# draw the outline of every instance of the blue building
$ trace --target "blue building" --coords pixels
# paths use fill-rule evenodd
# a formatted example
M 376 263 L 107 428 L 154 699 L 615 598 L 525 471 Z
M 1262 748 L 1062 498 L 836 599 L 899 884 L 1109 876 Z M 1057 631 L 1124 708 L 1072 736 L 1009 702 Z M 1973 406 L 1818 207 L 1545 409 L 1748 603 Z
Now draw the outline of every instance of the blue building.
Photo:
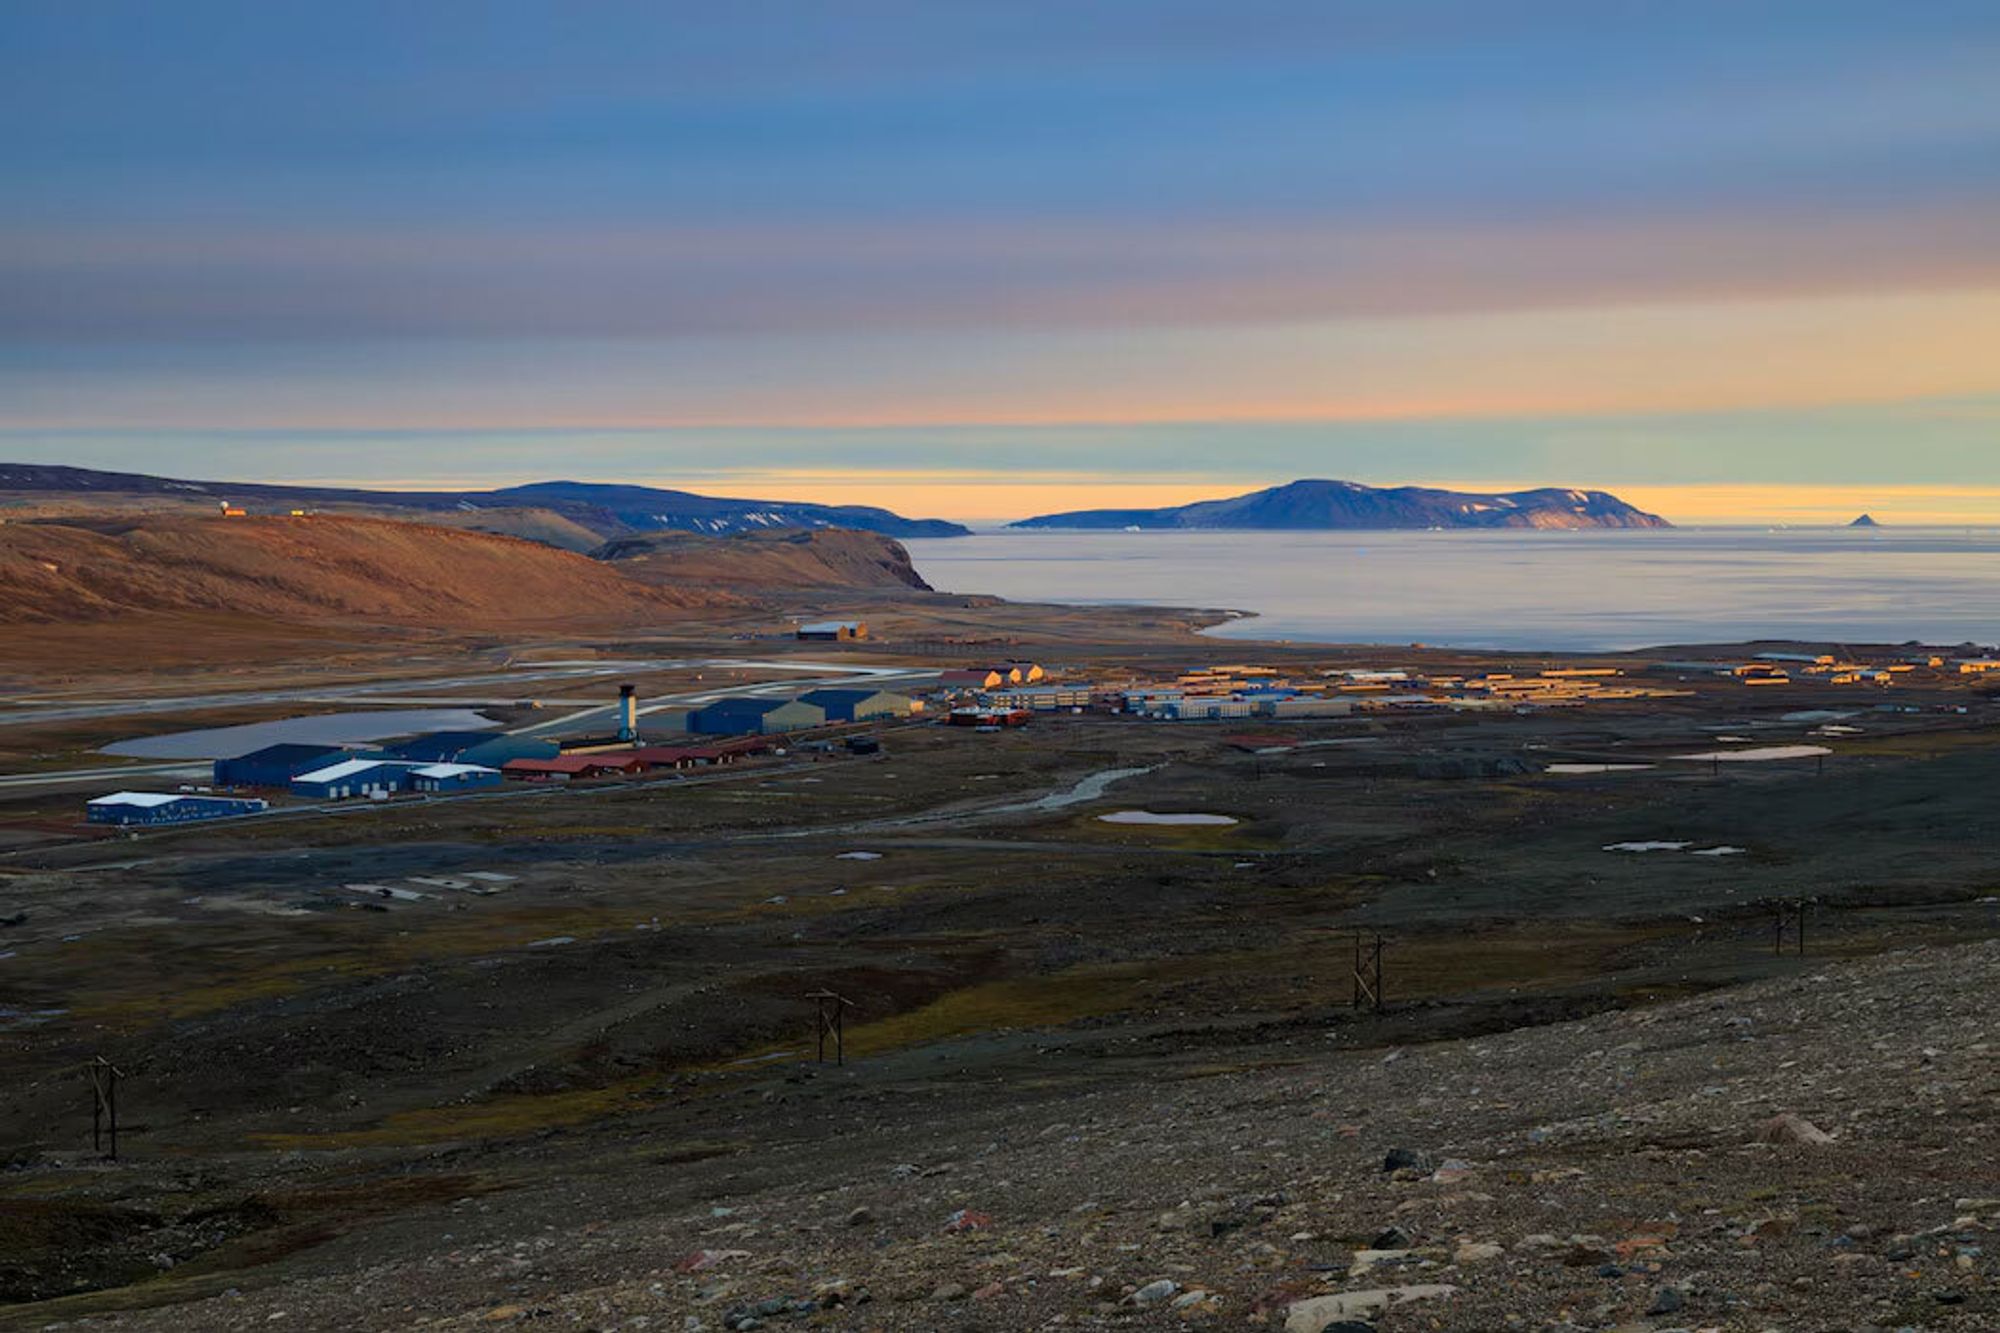
M 89 800 L 86 807 L 86 818 L 89 823 L 120 825 L 161 825 L 255 814 L 268 809 L 268 802 L 260 799 L 223 797 L 201 794 L 121 792 Z
M 557 741 L 542 738 L 485 731 L 442 731 L 422 735 L 385 747 L 386 753 L 399 759 L 426 764 L 450 763 L 499 768 L 511 759 L 550 759 L 561 753 Z
M 285 787 L 299 774 L 330 765 L 343 758 L 358 757 L 358 752 L 342 746 L 318 744 L 281 743 L 272 745 L 232 758 L 216 759 L 213 770 L 214 784 L 223 787 Z
M 769 699 L 740 696 L 718 700 L 690 714 L 687 720 L 688 729 L 699 734 L 726 735 L 765 734 L 823 726 L 828 719 L 825 710 L 816 705 L 798 700 Z
M 498 768 L 472 764 L 438 763 L 414 768 L 410 773 L 412 787 L 417 791 L 428 793 L 446 793 L 503 787 L 505 778 Z
M 799 696 L 799 701 L 822 709 L 827 721 L 856 722 L 879 718 L 906 718 L 912 713 L 914 702 L 909 696 L 892 692 L 859 688 L 836 688 L 813 689 Z
M 372 797 L 410 790 L 413 782 L 412 771 L 420 765 L 402 761 L 361 758 L 345 760 L 298 775 L 289 786 L 293 794 L 316 800 L 339 800 L 360 797 Z

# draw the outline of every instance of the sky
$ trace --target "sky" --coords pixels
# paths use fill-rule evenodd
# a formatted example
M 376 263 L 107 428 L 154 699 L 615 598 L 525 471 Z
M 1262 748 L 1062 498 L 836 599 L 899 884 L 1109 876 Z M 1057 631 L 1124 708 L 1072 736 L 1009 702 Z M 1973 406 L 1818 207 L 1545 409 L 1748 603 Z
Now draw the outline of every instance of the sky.
M 1497 487 L 1604 486 L 1681 522 L 2000 521 L 2000 7 L 1991 0 L 1370 0 L 615 3 L 8 0 L 0 26 L 0 458 L 222 479 L 473 486 L 572 476 L 784 499 L 866 502 L 979 523 L 1089 505 L 1175 504 L 1305 477 Z

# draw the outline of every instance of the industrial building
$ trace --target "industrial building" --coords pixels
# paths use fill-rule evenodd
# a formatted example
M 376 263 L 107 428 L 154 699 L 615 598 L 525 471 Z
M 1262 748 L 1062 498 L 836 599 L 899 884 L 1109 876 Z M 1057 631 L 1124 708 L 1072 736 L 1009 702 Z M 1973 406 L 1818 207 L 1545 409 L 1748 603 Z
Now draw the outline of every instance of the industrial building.
M 1125 711 L 1161 719 L 1184 721 L 1254 717 L 1301 718 L 1346 716 L 1354 710 L 1356 700 L 1301 693 L 1288 689 L 1252 689 L 1230 694 L 1194 694 L 1177 689 L 1133 689 L 1124 694 Z
M 1070 686 L 1045 686 L 996 691 L 991 693 L 988 702 L 997 707 L 1024 708 L 1033 711 L 1052 711 L 1064 709 L 1081 709 L 1094 706 L 1098 697 L 1094 688 L 1087 685 Z
M 906 695 L 892 692 L 857 688 L 822 688 L 809 691 L 799 696 L 799 701 L 822 709 L 826 720 L 830 722 L 856 722 L 879 718 L 903 718 L 920 709 L 922 704 Z
M 650 769 L 657 768 L 685 769 L 734 763 L 744 756 L 744 751 L 734 747 L 715 745 L 702 747 L 688 746 L 644 746 L 632 752 Z
M 827 721 L 826 711 L 817 705 L 799 700 L 783 700 L 738 696 L 718 700 L 690 714 L 688 718 L 688 729 L 694 733 L 716 735 L 769 734 L 824 726 Z
M 217 759 L 213 767 L 213 783 L 219 787 L 285 787 L 299 774 L 328 766 L 345 758 L 360 757 L 357 751 L 343 746 L 319 744 L 281 743 L 268 746 L 236 757 Z
M 1251 700 L 1222 697 L 1187 697 L 1164 705 L 1165 716 L 1178 720 L 1196 720 L 1250 717 L 1259 710 Z
M 360 797 L 377 798 L 412 789 L 412 771 L 422 765 L 405 761 L 368 758 L 346 760 L 298 775 L 289 785 L 293 794 L 314 800 L 340 800 Z
M 623 751 L 588 754 L 564 755 L 553 758 L 522 758 L 507 761 L 502 770 L 506 778 L 536 782 L 561 782 L 594 778 L 637 775 L 650 767 L 634 750 Z
M 948 725 L 992 730 L 1027 726 L 1033 717 L 1027 710 L 970 707 L 953 708 L 947 717 Z
M 119 792 L 89 800 L 86 804 L 86 822 L 124 826 L 144 826 L 172 824 L 255 814 L 268 809 L 268 802 L 260 799 L 193 794 Z
M 387 754 L 397 759 L 426 764 L 453 763 L 498 768 L 511 759 L 556 757 L 561 748 L 556 741 L 538 737 L 482 731 L 441 731 L 420 735 L 383 748 Z
M 504 780 L 501 770 L 485 765 L 450 763 L 440 763 L 417 767 L 412 770 L 410 776 L 413 790 L 426 793 L 449 793 L 502 787 Z
M 809 641 L 830 641 L 859 640 L 868 638 L 868 630 L 864 621 L 827 621 L 800 624 L 796 628 L 795 635 L 798 640 Z
M 1353 711 L 1354 705 L 1351 700 L 1306 696 L 1273 700 L 1259 711 L 1273 717 L 1282 718 L 1345 716 Z

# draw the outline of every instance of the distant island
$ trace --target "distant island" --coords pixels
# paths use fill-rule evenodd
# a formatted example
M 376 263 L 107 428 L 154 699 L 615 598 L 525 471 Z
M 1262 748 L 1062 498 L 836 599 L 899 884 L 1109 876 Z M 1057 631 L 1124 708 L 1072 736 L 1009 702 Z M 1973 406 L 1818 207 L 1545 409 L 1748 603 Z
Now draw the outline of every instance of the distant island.
M 1876 528 L 1882 526 L 1870 514 L 1864 513 L 1852 521 L 1848 526 L 1854 528 Z
M 1301 480 L 1232 498 L 1163 508 L 1084 510 L 1033 517 L 1008 525 L 1018 529 L 1255 530 L 1533 529 L 1653 529 L 1673 526 L 1604 491 L 1554 488 L 1486 494 L 1412 486 L 1379 488 L 1338 480 Z

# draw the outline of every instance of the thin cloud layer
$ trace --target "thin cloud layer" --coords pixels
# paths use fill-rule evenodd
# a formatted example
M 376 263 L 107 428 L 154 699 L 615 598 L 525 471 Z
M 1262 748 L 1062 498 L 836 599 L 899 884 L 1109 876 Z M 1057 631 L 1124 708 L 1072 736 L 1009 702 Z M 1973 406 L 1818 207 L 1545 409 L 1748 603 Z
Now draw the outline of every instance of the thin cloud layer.
M 1684 414 L 1686 436 L 1654 447 L 1691 470 L 1717 465 L 1697 433 L 1727 415 L 1993 395 L 2000 264 L 2000 8 L 1964 0 L 1894 7 L 1848 0 L 1612 6 L 1578 0 L 1383 5 L 1342 0 L 868 5 L 261 4 L 21 1 L 1 11 L 0 431 L 47 457 L 82 430 L 153 441 L 168 471 L 186 430 L 401 431 L 443 449 L 450 432 L 656 430 L 758 425 L 821 429 L 1097 423 L 1152 432 L 1120 462 L 1136 478 L 1170 455 L 1176 422 L 1504 423 L 1515 475 L 1531 476 L 1531 443 L 1583 418 Z M 1963 452 L 1961 481 L 1979 481 L 1982 451 Z M 1784 442 L 1788 465 L 1813 463 L 1804 443 Z

